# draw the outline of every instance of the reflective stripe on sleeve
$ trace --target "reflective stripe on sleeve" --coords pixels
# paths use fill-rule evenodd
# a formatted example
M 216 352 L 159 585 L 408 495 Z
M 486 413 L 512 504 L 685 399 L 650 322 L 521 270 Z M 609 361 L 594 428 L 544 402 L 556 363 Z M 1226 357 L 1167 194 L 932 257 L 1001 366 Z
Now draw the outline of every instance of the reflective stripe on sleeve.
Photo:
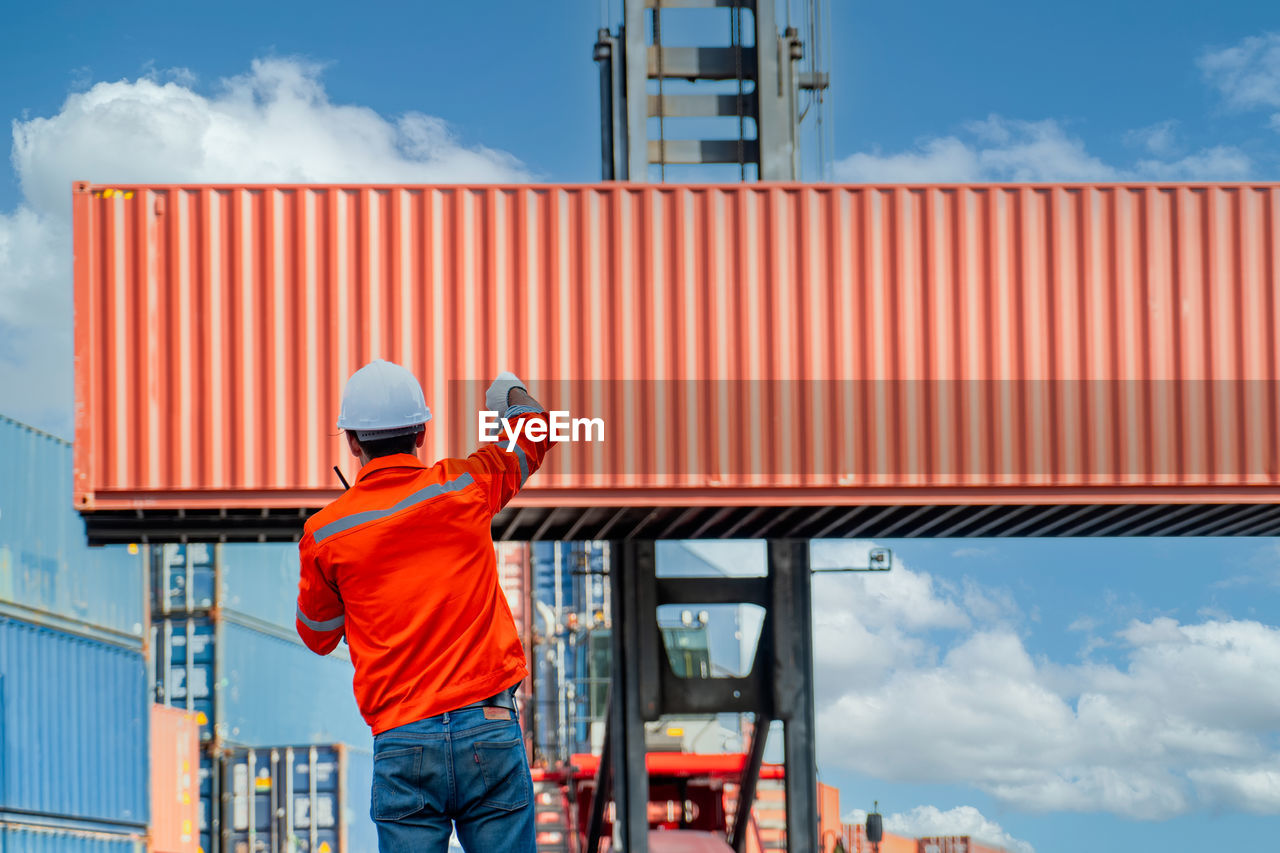
M 520 481 L 520 486 L 523 487 L 529 475 L 529 467 L 527 457 L 523 449 L 517 444 L 514 449 L 514 452 L 517 456 L 521 472 Z
M 471 473 L 465 473 L 450 481 L 425 487 L 408 496 L 389 508 L 378 510 L 371 510 L 355 513 L 327 524 L 315 531 L 314 540 L 317 544 L 325 539 L 365 523 L 390 516 L 418 504 L 447 493 L 461 491 L 474 483 Z
M 300 606 L 297 609 L 297 619 L 304 625 L 313 631 L 320 632 L 329 632 L 344 626 L 345 614 L 339 616 L 325 621 L 316 621 L 311 619 L 304 614 Z

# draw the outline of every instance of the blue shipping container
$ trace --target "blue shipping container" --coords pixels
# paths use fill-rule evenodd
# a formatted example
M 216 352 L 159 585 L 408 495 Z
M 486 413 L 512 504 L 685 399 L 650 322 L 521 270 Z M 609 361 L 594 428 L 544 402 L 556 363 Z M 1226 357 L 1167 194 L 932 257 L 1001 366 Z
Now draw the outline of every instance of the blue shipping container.
M 144 549 L 137 546 L 87 547 L 83 523 L 72 504 L 72 449 L 69 443 L 0 415 L 0 553 L 0 603 L 43 612 L 140 639 L 142 635 L 145 573 Z M 39 614 L 18 613 L 20 618 L 40 619 Z
M 215 819 L 214 804 L 220 802 L 220 775 L 217 771 L 218 764 L 210 756 L 207 751 L 202 751 L 199 764 L 199 798 L 197 811 L 198 817 L 199 850 L 203 853 L 214 853 L 218 849 L 213 835 L 218 831 L 218 825 Z
M 282 627 L 290 632 L 294 630 L 300 568 L 298 548 L 294 543 L 228 543 L 219 547 L 222 607 L 255 620 Z
M 27 825 L 16 823 L 0 822 L 0 853 L 145 853 L 145 843 L 143 837 L 137 834 L 118 834 L 70 829 L 58 827 Z
M 319 657 L 286 633 L 270 634 L 237 623 L 229 616 L 218 621 L 205 616 L 163 620 L 153 626 L 155 662 L 155 701 L 202 714 L 201 740 L 217 740 L 248 746 L 294 743 L 340 742 L 371 746 L 372 734 L 357 709 L 352 689 L 353 665 L 339 654 Z
M 286 851 L 348 853 L 377 853 L 376 829 L 370 817 L 373 753 L 340 745 L 289 747 L 235 750 L 225 756 L 222 779 L 223 803 L 221 850 L 247 850 L 277 853 Z
M 289 543 L 236 543 L 232 544 L 173 544 L 152 546 L 152 617 L 204 614 L 215 608 L 236 613 L 246 622 L 292 631 L 295 623 L 295 609 L 300 569 L 297 545 Z
M 214 655 L 215 641 L 215 624 L 207 618 L 166 619 L 157 621 L 152 626 L 152 653 L 154 664 L 154 702 L 195 712 L 199 724 L 201 742 L 215 739 L 215 685 L 218 672 Z
M 9 809 L 60 818 L 102 821 L 129 827 L 145 827 L 148 819 L 149 707 L 144 656 L 138 651 L 0 616 L 0 816 Z
M 606 545 L 602 542 L 535 542 L 532 546 L 532 585 L 536 602 L 535 633 L 539 647 L 533 656 L 536 711 L 535 754 L 550 760 L 567 757 L 573 752 L 591 752 L 591 721 L 603 719 L 603 698 L 608 687 L 591 668 L 592 659 L 589 647 L 593 630 L 603 625 L 607 610 Z M 558 613 L 560 623 L 549 637 L 545 616 Z
M 217 546 L 213 544 L 195 543 L 155 545 L 151 547 L 151 604 L 153 620 L 173 614 L 183 615 L 211 609 L 216 603 L 216 572 L 215 567 Z

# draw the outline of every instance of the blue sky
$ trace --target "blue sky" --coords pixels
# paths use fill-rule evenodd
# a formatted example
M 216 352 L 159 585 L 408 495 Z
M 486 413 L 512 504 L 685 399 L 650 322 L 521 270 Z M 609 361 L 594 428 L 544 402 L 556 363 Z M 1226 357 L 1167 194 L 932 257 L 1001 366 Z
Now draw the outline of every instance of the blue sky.
M 978 817 L 1039 852 L 1226 849 L 1269 839 L 1280 807 L 1280 599 L 1280 560 L 1273 540 L 901 541 L 894 577 L 828 579 L 815 614 L 827 643 L 818 671 L 824 779 L 842 787 L 846 810 L 879 802 L 916 829 L 937 817 L 959 832 Z M 12 167 L 0 170 L 0 410 L 64 436 L 70 432 L 70 273 L 65 203 L 72 180 L 595 180 L 599 174 L 597 79 L 590 49 L 601 20 L 600 0 L 403 4 L 368 7 L 318 0 L 306 3 L 10 3 L 5 8 L 5 49 L 0 55 L 0 113 L 13 130 Z M 832 14 L 834 173 L 846 180 L 1277 179 L 1280 164 L 1280 3 L 834 2 Z M 931 694 L 954 703 L 907 741 L 910 712 L 886 724 L 875 703 Z M 967 768 L 963 737 L 990 737 L 990 758 Z M 1232 696 L 1225 711 L 1204 697 Z M 989 693 L 962 689 L 990 682 Z
M 908 834 L 971 833 L 1020 851 L 1070 853 L 1082 849 L 1106 851 L 1227 849 L 1264 839 L 1276 808 L 1268 804 L 1280 740 L 1280 629 L 1280 550 L 1275 539 L 896 540 L 814 543 L 814 566 L 861 566 L 872 543 L 894 550 L 892 573 L 819 575 L 814 585 L 816 699 L 821 779 L 840 788 L 843 813 L 852 818 L 878 800 L 891 828 Z M 693 543 L 693 550 L 731 574 L 759 571 L 764 561 L 761 543 Z
M 252 59 L 298 55 L 324 64 L 324 85 L 332 102 L 361 104 L 389 117 L 417 110 L 450 121 L 462 142 L 477 142 L 515 154 L 535 176 L 555 181 L 593 180 L 599 176 L 597 82 L 590 49 L 602 16 L 600 0 L 559 0 L 553 5 L 514 2 L 392 4 L 373 16 L 341 3 L 229 3 L 194 8 L 153 1 L 107 6 L 85 2 L 13 4 L 6 10 L 7 48 L 0 60 L 0 116 L 10 119 L 55 114 L 70 90 L 175 68 L 191 70 L 197 90 L 214 90 L 220 79 L 247 72 Z M 837 158 L 868 151 L 899 152 L 994 115 L 1016 121 L 1056 121 L 1106 164 L 1126 165 L 1143 155 L 1133 133 L 1172 121 L 1179 152 L 1231 145 L 1257 159 L 1254 177 L 1276 175 L 1275 135 L 1264 111 L 1230 108 L 1197 62 L 1207 53 L 1280 28 L 1280 6 L 1257 2 L 1032 4 L 1003 0 L 979 4 L 838 2 L 832 3 L 832 114 Z M 0 211 L 20 200 L 12 172 L 0 180 Z
M 891 547 L 901 568 L 931 574 L 939 587 L 962 591 L 969 583 L 1006 607 L 1006 612 L 957 632 L 920 631 L 945 652 L 976 632 L 1004 622 L 1042 671 L 1057 666 L 1088 665 L 1113 667 L 1124 676 L 1100 693 L 1117 697 L 1149 689 L 1140 655 L 1119 636 L 1134 624 L 1171 618 L 1181 625 L 1253 621 L 1273 627 L 1280 623 L 1280 557 L 1275 539 L 1202 539 L 1012 540 L 889 540 L 875 543 Z M 929 803 L 944 811 L 964 805 L 973 806 L 1014 838 L 1032 843 L 1038 853 L 1067 853 L 1081 849 L 1106 851 L 1231 849 L 1269 837 L 1275 814 L 1244 814 L 1221 803 L 1172 818 L 1139 819 L 1125 813 L 1124 794 L 1101 798 L 1115 808 L 1041 811 L 1016 808 L 976 786 L 890 781 L 831 763 L 823 780 L 841 787 L 844 809 L 865 808 L 877 798 L 886 813 L 908 811 L 917 803 Z M 1180 701 L 1214 688 L 1199 682 L 1200 672 L 1185 666 L 1173 688 L 1175 697 L 1159 716 L 1178 717 Z M 1263 741 L 1275 750 L 1280 717 L 1272 705 Z M 986 709 L 996 719 L 1008 722 L 1027 719 Z M 1265 708 L 1270 690 L 1258 685 L 1258 705 Z M 1064 689 L 1069 703 L 1079 710 L 1081 698 Z M 1121 772 L 1114 777 L 1117 786 L 1135 783 Z M 815 601 L 823 598 L 822 582 L 839 582 L 825 577 L 815 589 Z M 1128 758 L 1114 762 L 1117 768 L 1127 767 Z M 880 579 L 872 574 L 865 582 L 872 586 Z M 933 765 L 945 771 L 945 758 Z M 928 713 L 947 714 L 942 706 Z

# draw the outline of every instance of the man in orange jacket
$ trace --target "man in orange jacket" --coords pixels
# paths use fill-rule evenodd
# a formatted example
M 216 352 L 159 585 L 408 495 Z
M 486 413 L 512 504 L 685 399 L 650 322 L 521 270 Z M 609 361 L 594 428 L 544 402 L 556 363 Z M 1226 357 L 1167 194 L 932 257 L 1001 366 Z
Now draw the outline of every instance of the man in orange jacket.
M 373 730 L 375 754 L 371 812 L 378 829 L 380 851 L 445 851 L 454 828 L 468 853 L 499 851 L 534 853 L 534 811 L 529 770 L 513 697 L 514 687 L 529 674 L 516 626 L 497 576 L 490 522 L 540 466 L 551 440 L 530 440 L 522 422 L 547 418 L 514 374 L 502 373 L 486 393 L 486 407 L 506 420 L 517 444 L 485 444 L 465 459 L 444 459 L 428 467 L 417 458 L 430 414 L 417 379 L 405 368 L 378 359 L 355 372 L 345 386 L 338 424 L 363 466 L 349 490 L 309 519 L 299 544 L 301 564 L 296 630 L 307 646 L 319 654 L 329 654 L 345 636 L 355 668 L 354 692 L 362 714 Z

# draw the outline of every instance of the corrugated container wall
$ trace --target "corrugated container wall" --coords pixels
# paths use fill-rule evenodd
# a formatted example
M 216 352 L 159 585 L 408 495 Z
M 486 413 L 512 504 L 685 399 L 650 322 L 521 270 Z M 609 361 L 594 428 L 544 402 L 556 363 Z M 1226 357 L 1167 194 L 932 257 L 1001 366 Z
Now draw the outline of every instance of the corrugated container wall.
M 151 812 L 150 853 L 196 853 L 199 847 L 198 814 L 200 757 L 199 727 L 194 714 L 160 705 L 151 705 Z
M 526 664 L 532 674 L 535 665 L 532 626 L 531 570 L 530 549 L 528 543 L 512 542 L 497 542 L 495 550 L 499 584 L 504 593 L 526 656 Z M 517 695 L 521 716 L 521 727 L 526 743 L 526 752 L 531 759 L 534 755 L 535 705 L 532 692 L 533 678 L 527 678 L 517 686 Z
M 140 650 L 109 644 L 0 616 L 0 818 L 7 809 L 53 818 L 105 821 L 114 825 L 145 828 L 148 818 L 148 736 L 149 722 L 145 662 Z
M 376 830 L 369 814 L 373 772 L 373 753 L 338 745 L 233 750 L 221 759 L 222 784 L 221 851 L 260 851 L 264 853 L 321 853 L 378 853 Z
M 865 828 L 863 824 L 843 824 L 843 834 L 847 853 L 919 853 L 918 843 L 916 839 L 897 835 L 889 832 L 884 832 L 883 837 L 877 848 L 865 838 Z
M 954 489 L 951 501 L 990 503 L 993 489 L 1075 488 L 1068 501 L 1088 502 L 1116 487 L 1183 490 L 1180 499 L 1205 503 L 1218 486 L 1256 490 L 1255 500 L 1280 498 L 1280 408 L 1276 401 L 1280 188 L 1275 185 L 708 186 L 332 187 L 102 187 L 78 183 L 74 189 L 77 384 L 76 505 L 82 510 L 147 507 L 315 507 L 339 492 L 331 465 L 352 463 L 333 426 L 344 378 L 375 355 L 402 362 L 420 376 L 434 411 L 426 453 L 441 456 L 470 450 L 486 382 L 504 367 L 529 380 L 553 407 L 605 420 L 606 441 L 561 447 L 520 501 L 563 505 L 566 487 L 588 506 L 602 500 L 643 505 L 802 501 L 808 489 L 835 503 L 856 504 L 881 489 Z
M 285 743 L 342 742 L 361 746 L 371 744 L 371 732 L 359 714 L 352 690 L 353 668 L 349 660 L 337 655 L 317 656 L 295 639 L 271 635 L 224 618 L 217 620 L 202 616 L 158 621 L 153 629 L 155 702 L 189 710 L 200 716 L 202 740 L 255 746 Z
M 140 549 L 121 546 L 91 548 L 86 545 L 84 523 L 71 506 L 72 450 L 70 443 L 0 415 L 0 543 L 0 605 L 17 605 L 9 610 L 22 618 L 40 619 L 46 614 L 140 639 L 143 631 L 143 558 Z
M 842 828 L 839 799 L 839 789 L 833 786 L 818 782 L 817 787 L 819 822 L 819 841 L 822 846 L 822 853 L 834 853 L 835 845 L 840 839 Z
M 146 853 L 145 839 L 140 835 L 120 835 L 63 828 L 17 824 L 0 821 L 0 852 L 5 853 Z
M 966 835 L 958 836 L 924 837 L 917 839 L 917 848 L 916 853 L 1006 853 L 1003 848 L 988 846 Z

